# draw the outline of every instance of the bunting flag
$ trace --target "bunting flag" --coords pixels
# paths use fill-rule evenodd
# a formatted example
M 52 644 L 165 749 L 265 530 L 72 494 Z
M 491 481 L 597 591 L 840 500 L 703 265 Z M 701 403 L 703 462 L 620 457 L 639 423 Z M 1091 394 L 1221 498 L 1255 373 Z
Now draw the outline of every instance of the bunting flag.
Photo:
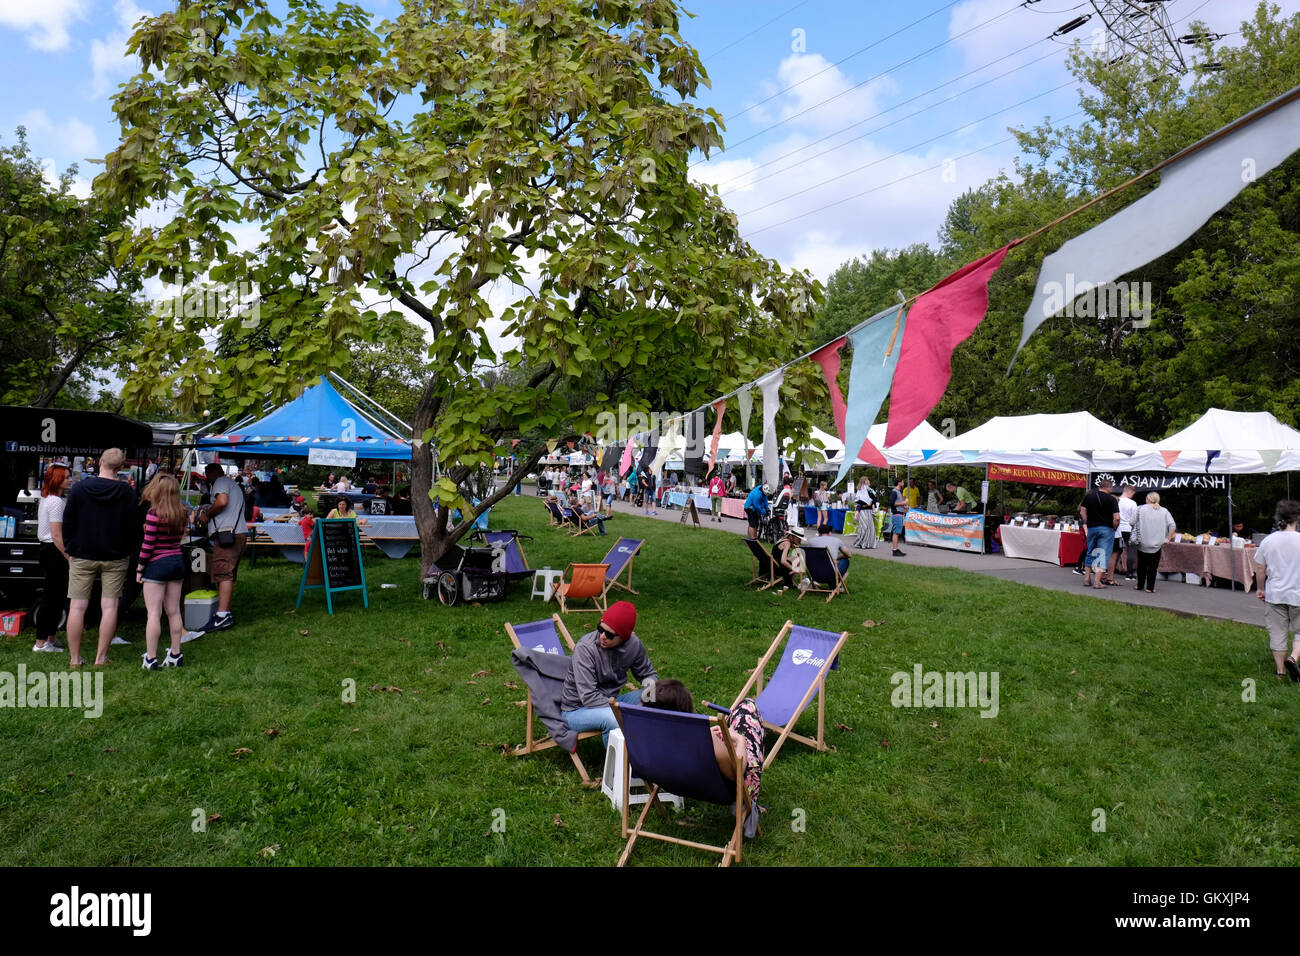
M 886 448 L 904 439 L 923 421 L 942 398 L 951 377 L 951 356 L 956 347 L 970 336 L 985 316 L 988 306 L 988 284 L 1014 242 L 956 271 L 919 297 L 909 313 L 896 372 L 886 437 Z
M 656 453 L 656 448 L 651 445 L 643 447 L 638 466 L 640 470 L 647 472 L 651 472 L 653 463 Z
M 961 454 L 964 460 L 970 462 L 974 462 L 979 456 L 979 450 L 962 450 Z
M 723 423 L 724 416 L 727 404 L 725 399 L 720 399 L 712 405 L 715 412 L 715 424 L 711 438 L 706 477 L 713 472 L 717 461 L 717 455 Z
M 575 446 L 575 441 L 570 440 L 565 442 L 569 450 L 572 451 Z
M 834 420 L 840 441 L 845 441 L 846 417 L 847 409 L 838 385 L 838 378 L 841 366 L 840 351 L 848 339 L 841 337 L 811 355 L 811 359 L 822 368 L 831 400 Z M 847 444 L 845 450 L 845 459 L 850 462 L 856 457 L 879 467 L 889 467 L 883 455 L 867 438 L 856 456 L 849 455 Z
M 633 457 L 633 441 L 629 439 L 625 444 L 623 452 L 619 462 L 619 477 L 625 476 L 632 467 Z
M 1035 296 L 1026 310 L 1018 352 L 1042 323 L 1068 305 L 1079 295 L 1108 284 L 1171 251 L 1192 236 L 1207 220 L 1251 183 L 1274 168 L 1300 147 L 1300 86 L 1244 116 L 1188 148 L 1154 169 L 1160 172 L 1160 186 L 1085 233 L 1070 240 L 1045 259 L 1040 270 Z
M 1074 453 L 1086 461 L 1090 469 L 1094 466 L 1093 456 L 1093 450 L 1074 450 Z
M 662 437 L 660 446 L 651 466 L 652 471 L 657 477 L 661 474 L 664 463 L 684 446 L 681 429 L 681 420 L 677 419 L 672 422 Z
M 752 405 L 753 399 L 751 389 L 752 385 L 747 385 L 737 393 L 737 398 L 738 406 L 741 422 L 741 434 L 747 438 L 750 419 L 752 411 Z
M 898 344 L 908 324 L 904 306 L 897 305 L 878 313 L 847 337 L 853 350 L 844 433 L 845 455 L 833 484 L 838 485 L 847 475 L 854 459 L 851 449 L 866 448 L 868 432 L 876 417 L 893 380 L 900 355 Z M 866 454 L 858 453 L 867 461 Z
M 1260 456 L 1266 469 L 1266 473 L 1272 474 L 1282 454 L 1281 449 L 1277 450 L 1257 450 Z
M 1166 468 L 1171 467 L 1176 459 L 1183 453 L 1178 450 L 1162 450 L 1160 453 L 1164 461 Z
M 775 419 L 779 404 L 779 391 L 785 373 L 783 367 L 756 381 L 763 399 L 763 440 L 764 450 L 763 473 L 764 483 L 770 483 L 774 489 L 781 480 L 780 465 L 780 449 L 775 426 Z
M 1218 450 L 1209 450 L 1207 454 L 1205 469 L 1205 473 L 1208 474 L 1211 463 L 1223 453 Z
M 557 440 L 552 439 L 546 441 L 546 446 L 548 450 L 548 455 L 553 454 L 558 444 Z

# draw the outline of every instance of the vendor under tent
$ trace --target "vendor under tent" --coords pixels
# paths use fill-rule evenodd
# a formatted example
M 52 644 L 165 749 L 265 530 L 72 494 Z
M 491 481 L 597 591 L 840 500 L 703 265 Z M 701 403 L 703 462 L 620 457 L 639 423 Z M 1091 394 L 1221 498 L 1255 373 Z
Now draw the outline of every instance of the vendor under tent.
M 237 457 L 262 458 L 289 457 L 309 458 L 313 451 L 340 453 L 344 462 L 349 454 L 356 460 L 410 461 L 411 453 L 410 439 L 402 436 L 407 428 L 400 420 L 333 373 L 329 373 L 316 385 L 308 388 L 297 398 L 261 417 L 247 416 L 220 433 L 199 436 L 195 445 L 201 450 Z M 335 384 L 342 386 L 347 395 L 342 394 Z

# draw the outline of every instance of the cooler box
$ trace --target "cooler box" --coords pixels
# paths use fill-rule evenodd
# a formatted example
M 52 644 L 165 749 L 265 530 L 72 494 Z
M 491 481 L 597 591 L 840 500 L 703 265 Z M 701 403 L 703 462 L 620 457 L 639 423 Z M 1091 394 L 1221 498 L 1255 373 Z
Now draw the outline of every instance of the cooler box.
M 6 611 L 0 613 L 0 634 L 7 636 L 15 636 L 19 635 L 23 627 L 26 611 Z
M 215 615 L 219 598 L 215 591 L 205 590 L 191 593 L 184 598 L 183 620 L 185 628 L 191 631 L 197 630 L 209 624 Z

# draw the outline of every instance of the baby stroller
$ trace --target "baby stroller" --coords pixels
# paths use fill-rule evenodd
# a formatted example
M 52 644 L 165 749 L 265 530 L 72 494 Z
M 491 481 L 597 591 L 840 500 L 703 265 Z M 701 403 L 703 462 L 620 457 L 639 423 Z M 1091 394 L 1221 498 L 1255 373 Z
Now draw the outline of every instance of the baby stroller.
M 423 581 L 423 596 L 427 601 L 436 593 L 439 603 L 451 608 L 462 601 L 501 601 L 507 596 L 512 575 L 507 570 L 507 549 L 499 544 L 480 547 L 451 546 L 443 556 L 440 565 L 433 565 Z

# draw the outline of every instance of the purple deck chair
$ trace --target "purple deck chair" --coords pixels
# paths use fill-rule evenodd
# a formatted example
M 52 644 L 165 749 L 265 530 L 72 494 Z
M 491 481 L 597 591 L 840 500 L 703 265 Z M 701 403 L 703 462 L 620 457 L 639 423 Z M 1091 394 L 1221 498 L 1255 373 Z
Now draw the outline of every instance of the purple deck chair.
M 624 736 L 628 757 L 623 769 L 621 834 L 628 840 L 616 866 L 625 866 L 638 837 L 645 837 L 722 854 L 721 867 L 740 860 L 742 854 L 743 822 L 749 810 L 749 791 L 744 785 L 743 758 L 733 750 L 731 754 L 736 769 L 735 780 L 728 780 L 720 770 L 714 753 L 712 725 L 725 726 L 726 719 L 619 703 L 611 699 L 611 704 Z M 730 838 L 721 846 L 700 843 L 646 830 L 646 819 L 661 790 L 702 801 L 737 808 Z M 629 779 L 634 774 L 650 786 L 648 798 L 634 827 L 629 828 Z M 728 750 L 732 748 L 729 735 L 723 734 Z
M 825 676 L 830 669 L 838 669 L 838 656 L 848 636 L 848 631 L 837 633 L 794 625 L 788 620 L 758 664 L 750 678 L 732 704 L 733 709 L 757 686 L 756 704 L 765 728 L 779 734 L 778 740 L 765 756 L 764 769 L 770 766 L 788 736 L 820 751 L 834 751 L 825 741 Z M 815 694 L 817 698 L 817 733 L 815 739 L 795 733 L 793 728 Z M 765 668 L 784 639 L 787 645 L 766 688 L 763 684 Z
M 505 629 L 515 649 L 527 649 L 565 657 L 573 650 L 574 643 L 558 614 L 545 619 L 517 625 L 505 623 Z M 534 717 L 538 716 L 545 722 L 549 720 L 564 720 L 557 714 L 540 715 L 535 708 L 531 690 L 528 690 L 526 709 L 526 738 L 524 744 L 516 747 L 510 752 L 512 756 L 523 756 L 559 746 L 549 732 L 540 737 L 534 737 Z M 583 787 L 595 788 L 599 782 L 592 779 L 576 751 L 568 754 L 582 779 Z M 578 741 L 601 735 L 601 730 L 578 733 Z
M 632 586 L 632 569 L 634 559 L 643 545 L 645 540 L 620 537 L 600 563 L 607 563 L 609 567 L 606 573 L 605 596 L 615 587 L 633 594 L 639 594 Z M 626 572 L 625 582 L 618 581 Z
M 480 533 L 488 546 L 503 548 L 505 553 L 505 573 L 513 580 L 527 578 L 533 574 L 532 569 L 528 568 L 521 544 L 519 532 L 514 530 L 504 530 L 500 531 L 484 531 Z
M 544 503 L 551 518 L 552 525 L 558 527 L 566 527 L 576 525 L 576 520 L 571 509 L 561 509 L 557 502 L 548 499 Z

